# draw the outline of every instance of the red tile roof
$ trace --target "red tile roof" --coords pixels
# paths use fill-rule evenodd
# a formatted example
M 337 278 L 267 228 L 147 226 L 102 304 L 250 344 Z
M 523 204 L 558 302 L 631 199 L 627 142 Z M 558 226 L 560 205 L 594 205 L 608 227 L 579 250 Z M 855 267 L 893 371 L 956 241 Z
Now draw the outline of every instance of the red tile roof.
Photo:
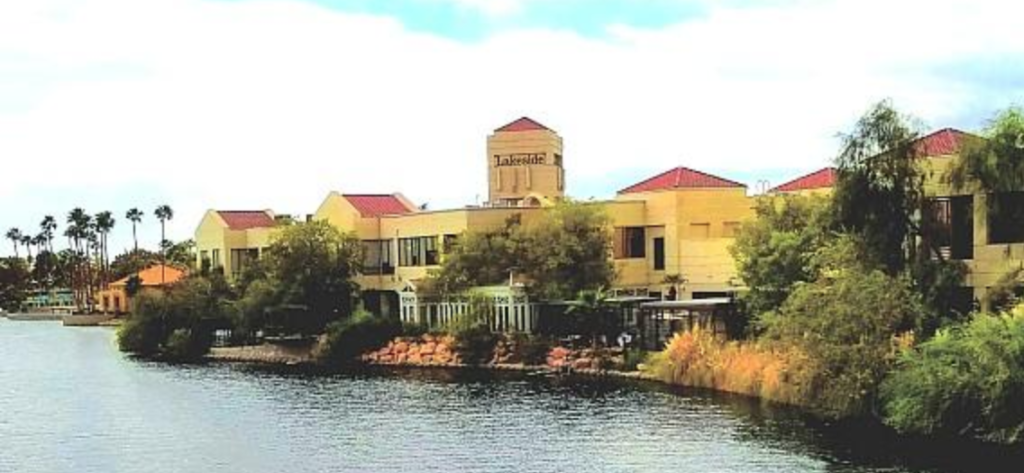
M 141 281 L 141 286 L 158 286 L 162 285 L 162 281 L 166 280 L 166 284 L 172 284 L 180 280 L 185 277 L 185 271 L 170 265 L 165 266 L 156 264 L 137 273 Z M 109 284 L 112 286 L 125 286 L 131 275 Z M 166 268 L 161 272 L 161 267 Z
M 548 130 L 550 129 L 536 121 L 527 117 L 522 117 L 495 130 L 497 132 L 516 132 L 525 131 Z
M 951 128 L 944 128 L 922 137 L 917 140 L 917 152 L 924 157 L 930 157 L 956 154 L 959 150 L 964 140 L 975 136 L 965 132 Z
M 246 230 L 254 228 L 273 227 L 275 224 L 273 217 L 266 211 L 216 211 L 219 215 L 227 224 L 231 230 Z
M 746 186 L 740 183 L 684 167 L 677 167 L 619 191 L 620 194 L 679 188 L 745 188 Z
M 411 213 L 414 210 L 406 205 L 403 201 L 396 196 L 391 194 L 343 194 L 343 197 L 354 207 L 359 211 L 362 217 L 377 217 L 382 215 L 401 214 Z
M 772 188 L 769 192 L 789 192 L 834 187 L 836 179 L 836 169 L 831 167 L 827 167 Z

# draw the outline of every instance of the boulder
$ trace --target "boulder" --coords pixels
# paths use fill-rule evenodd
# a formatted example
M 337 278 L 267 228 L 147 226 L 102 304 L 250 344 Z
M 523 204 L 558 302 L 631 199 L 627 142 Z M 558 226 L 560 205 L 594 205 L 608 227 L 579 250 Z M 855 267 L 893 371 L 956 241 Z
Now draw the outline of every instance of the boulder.
M 431 355 L 436 353 L 436 344 L 432 342 L 427 342 L 422 345 L 419 350 L 422 355 Z
M 396 343 L 392 350 L 392 352 L 400 354 L 406 353 L 409 349 L 409 344 L 403 341 Z

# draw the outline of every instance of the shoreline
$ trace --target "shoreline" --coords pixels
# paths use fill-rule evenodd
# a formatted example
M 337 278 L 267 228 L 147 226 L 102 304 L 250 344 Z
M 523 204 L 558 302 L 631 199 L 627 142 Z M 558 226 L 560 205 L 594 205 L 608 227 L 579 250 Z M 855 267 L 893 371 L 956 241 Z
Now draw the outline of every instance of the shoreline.
M 639 371 L 628 371 L 589 369 L 577 369 L 570 367 L 557 368 L 546 365 L 529 365 L 518 363 L 481 364 L 477 365 L 462 363 L 431 363 L 362 361 L 363 365 L 376 368 L 403 368 L 459 370 L 476 369 L 511 372 L 534 373 L 549 375 L 629 380 L 660 383 L 669 386 L 679 386 L 662 380 L 653 375 Z M 214 347 L 204 359 L 211 362 L 234 363 L 279 366 L 326 366 L 317 360 L 310 349 L 298 348 L 267 344 L 236 347 Z

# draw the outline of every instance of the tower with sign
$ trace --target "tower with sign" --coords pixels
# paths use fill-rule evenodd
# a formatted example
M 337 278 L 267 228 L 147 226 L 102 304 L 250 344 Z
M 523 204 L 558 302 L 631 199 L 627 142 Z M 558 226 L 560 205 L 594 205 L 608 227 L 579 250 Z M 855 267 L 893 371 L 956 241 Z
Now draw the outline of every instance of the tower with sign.
M 497 129 L 488 138 L 487 147 L 488 169 L 488 202 L 490 206 L 511 207 L 529 207 L 546 205 L 562 199 L 565 191 L 565 177 L 562 159 L 562 139 L 556 132 L 529 118 L 523 117 Z

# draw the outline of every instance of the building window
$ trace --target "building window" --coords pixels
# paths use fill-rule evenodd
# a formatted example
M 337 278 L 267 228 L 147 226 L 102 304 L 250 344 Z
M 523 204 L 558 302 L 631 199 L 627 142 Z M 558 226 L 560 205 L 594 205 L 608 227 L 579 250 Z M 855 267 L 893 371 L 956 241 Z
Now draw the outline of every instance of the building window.
M 389 274 L 394 274 L 394 263 L 391 256 L 392 250 L 392 240 L 386 239 L 384 240 L 366 240 L 362 242 L 364 252 L 363 269 L 363 273 L 368 275 Z
M 1024 243 L 1024 192 L 1002 192 L 988 195 L 988 238 L 989 244 Z
M 924 221 L 924 236 L 930 244 L 941 251 L 945 257 L 956 259 L 972 259 L 974 242 L 973 233 L 973 196 L 958 196 L 956 197 L 930 199 L 925 202 Z
M 645 227 L 621 227 L 615 229 L 615 239 L 613 247 L 616 259 L 645 258 Z
M 660 271 L 665 269 L 665 254 L 664 237 L 657 237 L 653 239 L 653 244 L 654 270 Z
M 438 239 L 435 235 L 427 237 L 423 237 L 403 238 L 399 239 L 399 264 L 403 267 L 432 266 L 439 264 Z
M 222 264 L 220 256 L 220 249 L 213 249 L 211 252 L 212 268 L 218 268 L 222 267 Z

